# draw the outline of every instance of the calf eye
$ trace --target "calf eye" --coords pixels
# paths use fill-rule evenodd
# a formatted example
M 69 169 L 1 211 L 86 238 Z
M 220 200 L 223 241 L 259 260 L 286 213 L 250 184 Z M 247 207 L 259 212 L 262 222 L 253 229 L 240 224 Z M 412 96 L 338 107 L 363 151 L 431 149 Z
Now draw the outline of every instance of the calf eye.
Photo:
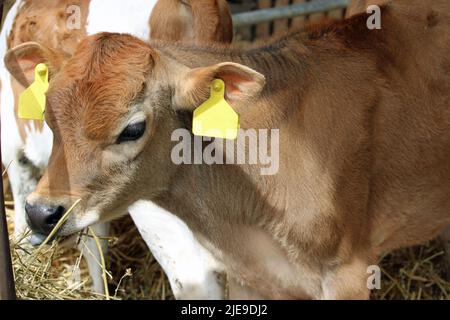
M 137 140 L 142 137 L 145 131 L 146 127 L 146 121 L 141 121 L 143 122 L 139 122 L 128 125 L 122 132 L 115 143 L 120 144 L 124 142 L 133 141 Z

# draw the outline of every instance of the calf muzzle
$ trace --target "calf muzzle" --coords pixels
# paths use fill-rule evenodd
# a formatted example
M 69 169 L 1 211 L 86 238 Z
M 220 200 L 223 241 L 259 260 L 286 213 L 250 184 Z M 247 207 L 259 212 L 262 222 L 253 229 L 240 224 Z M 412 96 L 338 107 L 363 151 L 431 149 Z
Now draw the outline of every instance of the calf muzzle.
M 27 214 L 27 221 L 29 226 L 33 232 L 43 235 L 48 235 L 53 229 L 59 221 L 63 216 L 66 210 L 63 206 L 51 206 L 39 204 L 33 205 L 26 203 L 25 210 Z

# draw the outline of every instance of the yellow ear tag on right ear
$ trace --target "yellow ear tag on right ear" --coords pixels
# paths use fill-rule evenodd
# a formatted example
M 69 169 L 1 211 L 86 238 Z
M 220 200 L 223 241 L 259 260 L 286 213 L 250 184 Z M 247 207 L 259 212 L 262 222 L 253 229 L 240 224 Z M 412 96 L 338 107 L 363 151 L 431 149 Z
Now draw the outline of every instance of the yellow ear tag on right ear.
M 211 94 L 210 98 L 193 111 L 193 130 L 194 135 L 220 138 L 227 139 L 236 139 L 238 131 L 240 127 L 239 116 L 228 103 L 225 99 L 225 84 L 223 80 L 219 79 L 215 79 L 212 83 L 211 90 Z
M 23 119 L 34 120 L 44 120 L 44 115 L 46 103 L 46 98 L 45 94 L 47 91 L 49 86 L 48 77 L 48 69 L 47 65 L 40 63 L 35 68 L 35 79 L 33 83 L 20 95 L 19 99 L 18 114 L 19 118 Z

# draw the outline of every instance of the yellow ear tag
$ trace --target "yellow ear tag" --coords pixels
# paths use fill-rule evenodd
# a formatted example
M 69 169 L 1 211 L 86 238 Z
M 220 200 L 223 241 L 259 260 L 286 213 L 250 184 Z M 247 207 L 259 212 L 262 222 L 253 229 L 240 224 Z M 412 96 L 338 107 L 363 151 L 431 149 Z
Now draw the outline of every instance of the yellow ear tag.
M 232 108 L 225 99 L 225 82 L 219 79 L 215 79 L 212 83 L 211 90 L 211 94 L 210 98 L 197 108 L 193 114 L 193 134 L 199 136 L 204 136 L 228 139 L 236 139 L 238 130 L 240 127 L 239 116 Z
M 46 103 L 46 98 L 45 94 L 47 91 L 49 86 L 48 77 L 48 69 L 47 65 L 40 63 L 35 68 L 35 79 L 33 83 L 20 95 L 19 100 L 18 114 L 19 118 L 23 119 L 36 120 L 44 120 L 44 115 Z

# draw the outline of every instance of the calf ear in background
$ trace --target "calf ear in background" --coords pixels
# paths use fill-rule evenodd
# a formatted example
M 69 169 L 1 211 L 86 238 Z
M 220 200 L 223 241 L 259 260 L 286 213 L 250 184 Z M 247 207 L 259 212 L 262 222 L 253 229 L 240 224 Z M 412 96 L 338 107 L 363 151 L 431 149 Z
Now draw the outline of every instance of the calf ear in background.
M 265 77 L 261 74 L 250 68 L 236 63 L 226 62 L 211 66 L 193 69 L 189 70 L 185 75 L 179 78 L 176 84 L 173 102 L 174 102 L 174 108 L 180 110 L 188 110 L 192 111 L 209 98 L 211 85 L 214 79 L 222 79 L 225 83 L 225 98 L 231 106 L 239 109 L 258 97 L 262 90 L 265 84 Z
M 206 44 L 215 42 L 224 43 L 231 43 L 233 34 L 231 15 L 229 7 L 225 0 L 165 0 L 163 1 L 158 1 L 153 10 L 150 20 L 150 36 L 152 40 L 161 40 L 174 42 L 178 41 L 196 44 Z
M 49 67 L 50 75 L 54 74 L 59 71 L 65 59 L 63 55 L 38 43 L 34 42 L 26 42 L 9 50 L 4 57 L 5 66 L 11 74 L 22 86 L 27 87 L 34 81 L 34 70 L 37 64 L 44 63 Z
M 231 14 L 229 6 L 226 0 L 184 0 L 189 3 L 192 11 L 194 26 L 194 31 L 197 44 L 216 42 L 231 43 L 233 36 L 233 30 Z

